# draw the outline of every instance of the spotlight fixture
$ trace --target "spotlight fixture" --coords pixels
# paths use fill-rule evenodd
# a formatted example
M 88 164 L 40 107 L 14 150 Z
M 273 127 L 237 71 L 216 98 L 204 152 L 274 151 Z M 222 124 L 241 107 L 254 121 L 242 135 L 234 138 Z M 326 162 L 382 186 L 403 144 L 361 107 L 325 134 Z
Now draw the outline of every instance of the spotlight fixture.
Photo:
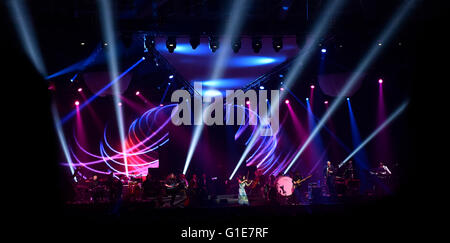
M 328 51 L 324 48 L 322 48 L 321 51 L 322 53 L 326 53 Z
M 174 75 L 172 74 L 173 75 L 169 75 L 169 79 L 173 79 Z
M 145 47 L 148 49 L 154 49 L 155 47 L 155 37 L 150 35 L 146 35 L 145 38 Z
M 82 88 L 78 88 L 78 92 L 82 92 Z
M 283 45 L 282 38 L 280 37 L 273 37 L 272 42 L 273 47 L 276 52 L 278 52 L 282 49 Z
M 137 96 L 140 95 L 140 91 L 136 91 L 136 94 Z
M 285 101 L 286 104 L 289 104 L 289 100 L 287 98 Z
M 79 106 L 80 102 L 77 100 L 76 102 L 75 100 L 75 105 L 78 106 Z
M 379 84 L 382 84 L 383 83 L 383 79 L 380 78 L 378 81 Z
M 252 48 L 255 53 L 259 53 L 260 49 L 262 48 L 262 44 L 261 37 L 253 37 L 252 40 Z
M 328 101 L 324 101 L 324 104 L 328 104 Z
M 169 52 L 169 53 L 173 53 L 176 48 L 176 37 L 172 36 L 171 36 L 167 38 L 166 42 L 166 46 Z
M 200 36 L 198 35 L 193 35 L 189 37 L 191 38 L 190 39 L 189 41 L 191 45 L 192 49 L 194 49 L 194 50 L 199 46 L 200 42 Z
M 236 39 L 236 40 L 232 42 L 232 48 L 234 53 L 238 53 L 241 47 L 241 39 L 240 38 Z
M 315 88 L 315 85 L 311 85 L 310 88 L 313 89 Z
M 258 87 L 262 90 L 264 89 L 264 86 L 262 86 Z
M 209 44 L 210 48 L 213 53 L 219 48 L 219 41 L 217 37 L 215 36 L 210 36 L 209 39 Z

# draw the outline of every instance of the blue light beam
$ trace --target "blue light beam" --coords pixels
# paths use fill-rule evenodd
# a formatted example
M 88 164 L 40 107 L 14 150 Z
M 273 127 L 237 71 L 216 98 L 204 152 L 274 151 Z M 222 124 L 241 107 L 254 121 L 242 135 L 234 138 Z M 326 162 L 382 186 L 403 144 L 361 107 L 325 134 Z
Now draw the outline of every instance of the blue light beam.
M 380 126 L 367 137 L 355 150 L 351 153 L 339 164 L 339 168 L 341 167 L 368 143 L 380 132 L 387 126 L 404 111 L 407 106 L 409 102 L 410 101 L 404 101 L 401 106 L 394 111 L 388 118 L 388 119 L 383 122 Z
M 401 21 L 412 7 L 415 0 L 410 0 L 412 1 L 407 1 L 406 5 L 402 5 L 401 9 L 398 11 L 396 13 L 387 25 L 385 29 L 377 39 L 365 57 L 353 73 L 342 89 L 339 95 L 334 101 L 331 106 L 326 112 L 314 130 L 310 135 L 283 174 L 286 174 L 299 157 L 310 143 L 311 141 L 318 133 L 331 116 L 337 109 L 337 108 L 341 103 L 363 73 L 373 62 L 381 51 L 384 46 L 378 46 L 377 42 L 387 43 L 390 38 L 394 32 L 400 25 Z
M 303 70 L 306 63 L 310 58 L 316 47 L 320 38 L 325 32 L 328 28 L 331 19 L 338 11 L 343 5 L 344 1 L 333 1 L 333 3 L 329 4 L 325 10 L 320 17 L 320 21 L 315 24 L 313 28 L 312 34 L 305 43 L 300 54 L 296 57 L 290 70 L 286 77 L 285 86 L 289 89 Z M 261 133 L 261 128 L 259 127 L 256 134 L 253 138 L 250 143 L 246 148 L 234 170 L 228 179 L 231 180 L 257 140 Z M 281 91 L 279 100 L 277 100 L 272 101 L 272 105 L 270 110 L 270 114 L 273 114 L 275 110 L 279 108 L 279 101 L 284 99 L 286 93 Z
M 129 72 L 146 59 L 143 57 L 140 59 L 134 64 L 126 70 L 119 76 L 113 80 L 92 96 L 87 100 L 81 104 L 80 104 L 78 108 L 80 111 L 85 107 L 88 105 L 97 98 L 104 92 L 109 88 L 116 82 L 118 81 Z M 61 120 L 62 125 L 63 124 L 65 123 L 73 117 L 76 113 L 76 109 L 74 109 Z

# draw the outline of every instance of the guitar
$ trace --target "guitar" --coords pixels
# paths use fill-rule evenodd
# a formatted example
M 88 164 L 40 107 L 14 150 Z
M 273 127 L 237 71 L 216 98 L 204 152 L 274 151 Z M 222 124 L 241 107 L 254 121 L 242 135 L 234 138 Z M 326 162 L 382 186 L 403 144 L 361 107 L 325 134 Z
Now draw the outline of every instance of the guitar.
M 296 180 L 298 181 L 293 181 L 294 187 L 300 186 L 301 183 L 312 177 L 312 175 L 310 175 L 302 179 Z

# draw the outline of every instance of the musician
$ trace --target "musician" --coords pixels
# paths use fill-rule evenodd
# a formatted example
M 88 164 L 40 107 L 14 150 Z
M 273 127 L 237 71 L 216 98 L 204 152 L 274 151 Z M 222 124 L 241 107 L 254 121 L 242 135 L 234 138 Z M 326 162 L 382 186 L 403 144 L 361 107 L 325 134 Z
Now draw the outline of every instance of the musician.
M 112 198 L 109 198 L 113 200 L 118 200 L 122 198 L 123 185 L 120 179 L 113 177 L 112 180 L 111 188 Z
M 115 196 L 115 192 L 113 187 L 114 177 L 112 170 L 109 175 L 108 173 L 107 181 L 106 179 L 106 185 L 109 190 L 109 201 L 113 201 Z
M 334 185 L 335 179 L 335 169 L 333 165 L 332 165 L 330 161 L 327 161 L 327 164 L 325 168 L 324 169 L 324 175 L 330 196 L 335 196 L 336 193 L 335 188 L 335 183 Z
M 278 194 L 275 181 L 276 181 L 276 177 L 273 175 L 271 175 L 269 179 L 268 188 L 267 197 L 269 204 L 274 205 L 278 205 L 279 203 L 277 199 L 277 196 Z
M 90 189 L 92 193 L 92 199 L 94 203 L 98 202 L 98 201 L 101 197 L 102 196 L 102 192 L 100 187 L 100 183 L 97 175 L 94 175 L 90 181 Z
M 359 186 L 359 181 L 355 168 L 353 161 L 354 160 L 349 160 L 347 163 L 347 165 L 343 175 L 344 176 L 344 180 L 346 192 L 347 195 L 353 195 L 356 193 L 357 193 Z
M 209 182 L 205 173 L 204 174 L 203 172 L 202 177 L 199 181 L 200 196 L 202 199 L 206 199 L 208 195 L 208 192 Z
M 295 173 L 293 177 L 294 189 L 293 197 L 294 196 L 296 200 L 294 201 L 297 201 L 293 203 L 297 204 L 300 203 L 302 200 L 302 194 L 300 189 L 300 185 L 297 185 L 296 182 L 301 181 L 303 178 L 299 172 L 298 171 L 296 172 Z
M 388 176 L 392 174 L 388 167 L 381 162 L 380 162 L 378 167 L 374 169 L 374 173 L 377 179 L 374 184 L 376 194 L 381 196 L 385 194 L 388 190 L 388 186 L 387 188 L 388 182 Z
M 380 161 L 378 168 L 375 169 L 375 171 L 376 175 L 380 177 L 381 178 L 385 179 L 387 176 L 392 174 L 388 167 L 381 162 Z
M 173 174 L 175 173 L 170 173 L 172 174 L 169 174 L 165 181 L 164 185 L 166 189 L 166 194 L 171 197 L 170 202 L 170 206 L 173 207 L 174 205 L 175 198 L 177 193 L 177 188 L 179 184 L 175 175 Z
M 178 178 L 179 184 L 179 191 L 180 191 L 183 198 L 184 198 L 185 206 L 187 206 L 188 200 L 187 190 L 188 188 L 188 183 L 187 179 L 186 179 L 184 174 L 179 174 Z
M 242 176 L 242 178 L 239 178 L 238 176 L 239 190 L 238 203 L 241 205 L 247 205 L 248 207 L 249 203 L 248 199 L 245 189 L 246 186 L 250 186 L 252 181 L 248 181 L 246 177 L 247 176 Z
M 271 199 L 271 195 L 270 192 L 272 188 L 274 188 L 275 181 L 275 177 L 272 173 L 272 176 L 271 174 L 268 181 L 265 185 L 264 191 L 265 193 L 266 199 L 269 200 Z M 275 191 L 276 193 L 276 188 Z
M 198 178 L 196 174 L 193 174 L 191 179 L 189 180 L 188 189 L 188 196 L 190 201 L 190 205 L 194 206 L 198 204 L 199 198 L 199 193 L 200 195 L 199 188 L 199 182 Z
M 152 196 L 155 196 L 157 192 L 156 183 L 156 182 L 150 173 L 148 173 L 144 182 L 143 183 L 143 187 L 144 191 L 143 196 L 145 198 Z
M 344 172 L 344 178 L 347 179 L 356 179 L 356 172 L 353 164 L 353 160 L 349 160 L 347 164 L 347 166 Z

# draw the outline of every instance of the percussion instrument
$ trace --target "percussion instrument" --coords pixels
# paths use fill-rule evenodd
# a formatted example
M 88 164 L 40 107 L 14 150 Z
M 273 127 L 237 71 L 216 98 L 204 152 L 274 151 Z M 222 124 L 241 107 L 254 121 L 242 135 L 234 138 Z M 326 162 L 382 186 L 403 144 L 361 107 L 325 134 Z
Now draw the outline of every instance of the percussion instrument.
M 294 190 L 294 186 L 292 178 L 288 176 L 281 176 L 276 179 L 275 183 L 277 191 L 281 196 L 288 196 L 292 195 Z

